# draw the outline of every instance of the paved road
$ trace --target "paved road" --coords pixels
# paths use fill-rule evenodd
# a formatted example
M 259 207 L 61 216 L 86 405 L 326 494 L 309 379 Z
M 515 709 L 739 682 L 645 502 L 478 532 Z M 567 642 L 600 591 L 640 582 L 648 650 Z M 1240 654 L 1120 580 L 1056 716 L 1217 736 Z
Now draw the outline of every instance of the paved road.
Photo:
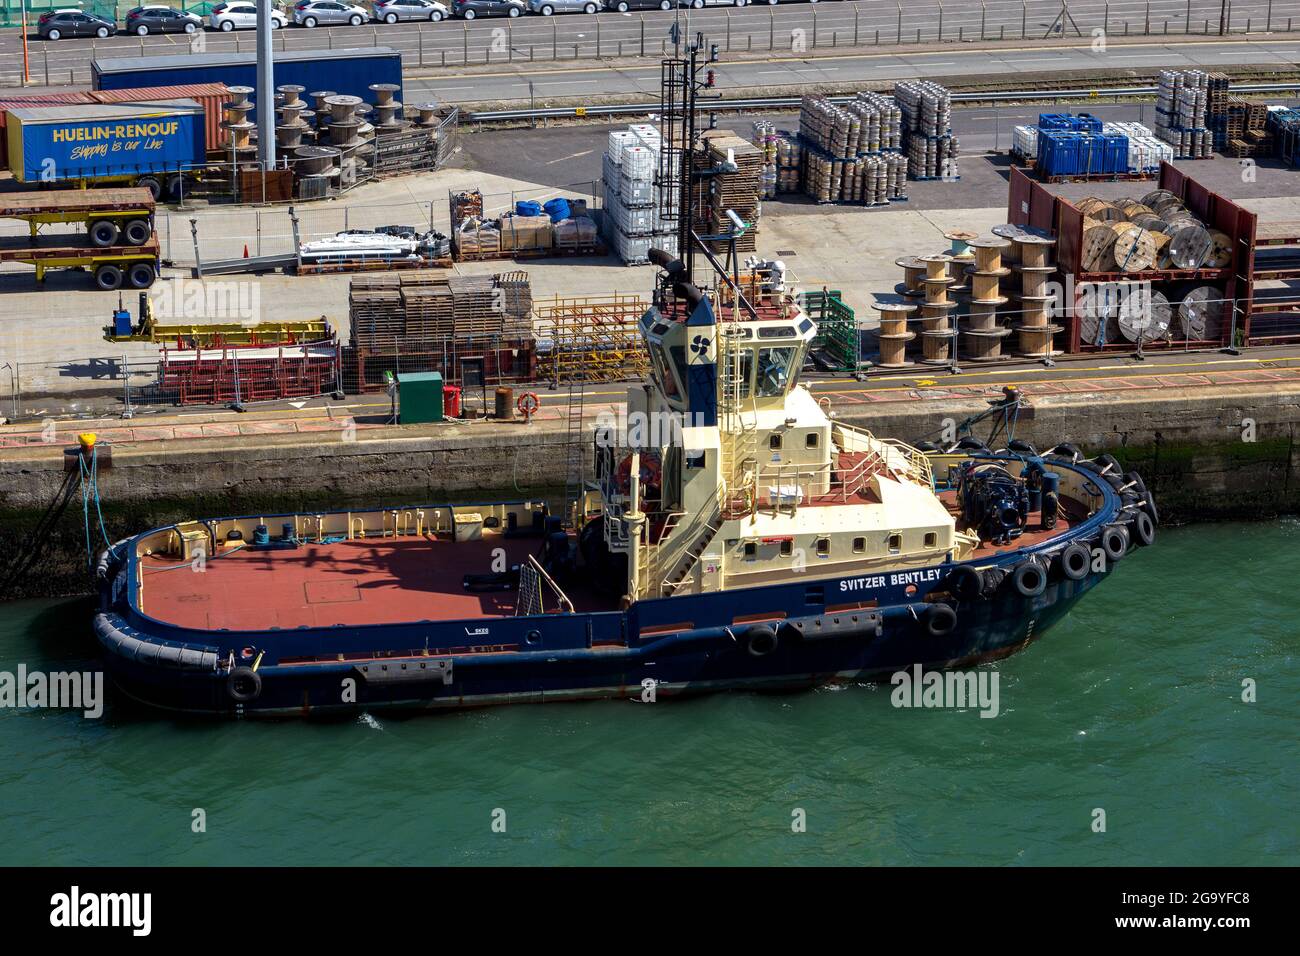
M 1219 68 L 1233 64 L 1300 65 L 1300 36 L 1283 40 L 1216 40 L 1193 44 L 1147 44 L 1115 46 L 1100 52 L 1086 46 L 987 50 L 948 49 L 931 52 L 886 52 L 800 59 L 762 59 L 718 64 L 717 89 L 724 95 L 743 95 L 753 87 L 775 88 L 817 84 L 852 85 L 920 77 L 1002 76 L 1088 69 L 1120 71 L 1146 67 Z M 527 101 L 531 80 L 538 103 L 551 99 L 613 94 L 644 94 L 648 103 L 658 99 L 660 75 L 659 65 L 622 68 L 606 65 L 570 68 L 562 78 L 538 65 L 530 69 L 526 65 L 490 74 L 407 79 L 406 97 L 408 103 L 434 96 L 446 102 Z
M 824 52 L 844 46 L 970 40 L 978 37 L 1039 39 L 1057 22 L 1060 0 L 988 0 L 983 4 L 930 0 L 903 4 L 901 16 L 896 0 L 841 0 L 817 4 L 783 2 L 771 7 L 760 0 L 751 7 L 679 11 L 682 21 L 692 32 L 702 30 L 729 52 Z M 592 17 L 581 15 L 428 23 L 306 29 L 291 26 L 276 32 L 276 48 L 289 50 L 388 45 L 404 52 L 408 73 L 474 63 L 645 55 L 659 56 L 678 11 L 619 14 L 611 11 Z M 203 52 L 255 49 L 252 30 L 229 34 L 206 32 L 193 36 L 115 37 L 104 40 L 79 39 L 30 42 L 30 73 L 34 83 L 88 85 L 91 62 L 96 57 L 183 53 L 201 44 Z M 1070 0 L 1069 10 L 1078 34 L 1091 40 L 1092 30 L 1105 27 L 1114 35 L 1217 33 L 1226 2 L 1212 0 Z M 1229 23 L 1231 32 L 1300 29 L 1300 0 L 1234 0 Z M 20 30 L 0 30 L 0 87 L 21 83 L 22 59 Z M 1066 35 L 1075 36 L 1076 30 L 1067 24 Z

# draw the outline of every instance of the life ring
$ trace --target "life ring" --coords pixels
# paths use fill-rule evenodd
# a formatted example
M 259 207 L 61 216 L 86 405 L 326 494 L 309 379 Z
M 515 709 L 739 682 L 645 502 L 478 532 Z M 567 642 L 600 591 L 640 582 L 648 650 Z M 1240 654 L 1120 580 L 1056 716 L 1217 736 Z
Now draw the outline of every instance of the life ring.
M 1102 533 L 1101 540 L 1102 550 L 1111 561 L 1116 562 L 1122 559 L 1127 552 L 1129 537 L 1124 528 L 1116 525 L 1108 526 Z
M 1134 537 L 1141 546 L 1148 546 L 1153 543 L 1155 536 L 1155 526 L 1151 516 L 1144 511 L 1138 511 L 1132 523 Z
M 943 637 L 952 633 L 957 627 L 958 619 L 956 611 L 949 604 L 937 603 L 929 606 L 924 614 L 924 620 L 927 633 L 932 637 Z
M 746 646 L 748 653 L 755 657 L 765 657 L 775 651 L 779 643 L 776 632 L 771 626 L 764 624 L 759 624 L 751 627 L 745 632 Z
M 253 701 L 260 696 L 262 689 L 262 677 L 249 666 L 239 666 L 231 670 L 227 678 L 227 690 L 231 698 L 238 703 L 245 703 Z
M 525 392 L 518 397 L 516 401 L 516 408 L 524 417 L 527 423 L 540 407 L 540 400 L 536 393 L 532 392 Z
M 1046 570 L 1041 563 L 1033 559 L 1029 559 L 1017 566 L 1012 575 L 1012 582 L 1015 588 L 1020 595 L 1027 598 L 1039 596 L 1046 590 L 1047 578 Z
M 984 574 L 979 570 L 969 565 L 959 565 L 950 572 L 946 581 L 947 590 L 960 600 L 971 601 L 981 598 L 985 594 L 986 581 Z
M 1072 542 L 1060 553 L 1059 562 L 1061 571 L 1065 578 L 1074 581 L 1082 580 L 1088 573 L 1091 562 L 1091 553 L 1087 547 L 1077 542 Z

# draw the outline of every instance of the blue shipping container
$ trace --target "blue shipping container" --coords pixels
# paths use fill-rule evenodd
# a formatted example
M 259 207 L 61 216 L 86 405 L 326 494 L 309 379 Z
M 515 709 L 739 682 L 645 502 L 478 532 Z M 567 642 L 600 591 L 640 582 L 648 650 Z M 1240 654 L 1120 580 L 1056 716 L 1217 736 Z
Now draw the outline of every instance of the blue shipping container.
M 203 106 L 193 101 L 171 101 L 166 103 L 86 104 L 52 107 L 33 107 L 7 110 L 8 167 L 18 182 L 54 182 L 85 178 L 90 179 L 180 171 L 205 164 L 205 114 Z
M 293 84 L 304 86 L 308 93 L 324 90 L 359 97 L 368 103 L 375 99 L 369 85 L 377 83 L 395 84 L 400 88 L 394 98 L 402 100 L 402 76 L 401 53 L 388 47 L 275 52 L 274 85 Z M 220 82 L 230 86 L 256 87 L 256 53 L 213 53 L 163 56 L 99 58 L 92 62 L 92 85 L 97 91 L 210 82 Z

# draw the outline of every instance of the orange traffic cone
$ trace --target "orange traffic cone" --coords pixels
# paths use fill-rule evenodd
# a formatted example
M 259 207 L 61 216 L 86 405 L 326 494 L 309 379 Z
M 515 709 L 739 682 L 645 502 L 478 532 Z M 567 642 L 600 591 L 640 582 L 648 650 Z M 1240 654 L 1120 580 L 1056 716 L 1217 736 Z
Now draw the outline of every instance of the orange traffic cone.
M 245 244 L 243 250 L 243 258 L 249 258 L 249 252 L 247 244 Z

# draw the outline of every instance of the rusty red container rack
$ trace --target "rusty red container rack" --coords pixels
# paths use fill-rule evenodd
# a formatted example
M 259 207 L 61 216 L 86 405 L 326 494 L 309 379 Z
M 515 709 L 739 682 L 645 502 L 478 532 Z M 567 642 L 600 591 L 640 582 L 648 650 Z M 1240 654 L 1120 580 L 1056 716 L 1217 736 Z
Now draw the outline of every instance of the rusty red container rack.
M 1252 283 L 1245 305 L 1249 332 L 1249 341 L 1253 344 L 1280 344 L 1300 342 L 1300 289 L 1292 285 L 1266 286 L 1259 283 L 1300 279 L 1300 221 L 1258 223 L 1250 267 Z
M 1170 164 L 1161 162 L 1158 185 L 1180 197 L 1189 210 L 1211 228 L 1227 234 L 1232 248 L 1232 261 L 1224 268 L 1152 270 L 1140 272 L 1084 272 L 1081 266 L 1085 215 L 1066 198 L 1055 195 L 1014 167 L 1010 173 L 1008 221 L 1051 231 L 1057 238 L 1056 257 L 1061 284 L 1067 288 L 1066 277 L 1073 277 L 1075 300 L 1062 318 L 1065 328 L 1063 344 L 1067 353 L 1133 350 L 1133 342 L 1119 342 L 1098 346 L 1081 341 L 1078 305 L 1088 285 L 1096 283 L 1150 281 L 1157 292 L 1173 283 L 1196 283 L 1212 285 L 1219 290 L 1222 303 L 1218 337 L 1198 341 L 1172 337 L 1144 344 L 1145 350 L 1222 347 L 1233 344 L 1234 328 L 1238 342 L 1249 342 L 1251 336 L 1250 305 L 1253 280 L 1252 267 L 1257 215 L 1202 185 Z
M 294 346 L 274 347 L 236 346 L 191 350 L 163 349 L 160 360 L 159 386 L 163 392 L 174 396 L 177 404 L 184 405 L 252 402 L 313 396 L 334 391 L 337 386 L 340 352 L 337 342 L 325 341 Z
M 442 373 L 445 383 L 462 386 L 462 393 L 490 385 L 534 382 L 537 377 L 536 343 L 532 338 L 491 336 L 449 336 L 442 340 L 409 343 L 393 350 L 372 350 L 349 345 L 342 349 L 343 389 L 352 394 L 385 390 L 387 386 L 386 373 L 436 371 Z

